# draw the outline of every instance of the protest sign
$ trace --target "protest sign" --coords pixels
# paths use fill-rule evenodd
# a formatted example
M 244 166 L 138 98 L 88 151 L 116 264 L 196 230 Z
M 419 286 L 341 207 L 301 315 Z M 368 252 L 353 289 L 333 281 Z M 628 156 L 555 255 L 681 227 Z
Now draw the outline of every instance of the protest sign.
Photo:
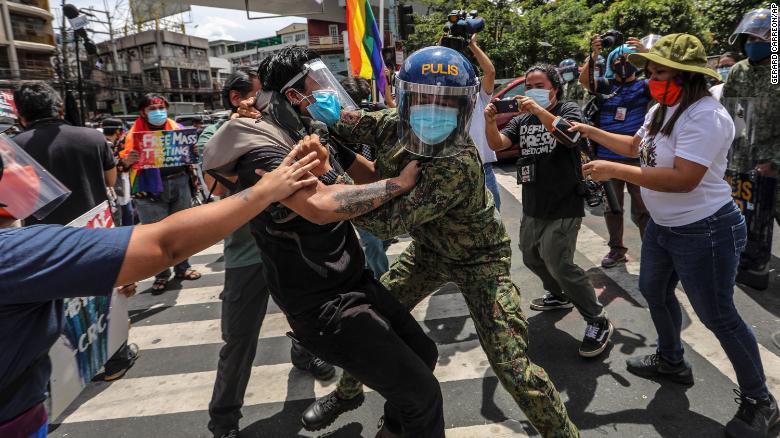
M 103 366 L 108 359 L 126 342 L 128 335 L 128 309 L 127 298 L 119 294 L 115 288 L 110 296 L 68 298 L 64 300 L 64 310 L 65 326 L 62 334 L 49 351 L 52 367 L 48 410 L 50 419 L 56 419 L 79 394 Z M 108 203 L 104 202 L 70 223 L 69 226 L 92 228 L 113 228 L 113 221 Z
M 140 157 L 133 167 L 137 169 L 172 167 L 198 163 L 196 144 L 198 135 L 195 128 L 189 129 L 134 132 L 133 144 Z

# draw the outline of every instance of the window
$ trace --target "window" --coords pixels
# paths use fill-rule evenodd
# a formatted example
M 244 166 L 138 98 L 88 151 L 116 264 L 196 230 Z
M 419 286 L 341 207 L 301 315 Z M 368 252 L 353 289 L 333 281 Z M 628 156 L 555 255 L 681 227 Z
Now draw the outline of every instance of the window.
M 520 95 L 524 95 L 525 93 L 525 85 L 524 83 L 520 83 L 505 92 L 501 97 L 503 99 L 511 98 Z
M 183 46 L 171 44 L 164 44 L 164 55 L 170 57 L 183 59 L 186 58 L 186 48 Z
M 328 28 L 329 28 L 329 34 L 331 37 L 338 38 L 339 36 L 339 32 L 338 25 L 334 24 L 330 24 Z
M 142 47 L 143 58 L 152 58 L 156 56 L 156 45 L 154 44 L 149 44 Z
M 306 34 L 304 33 L 299 33 L 295 35 L 295 40 L 296 42 L 306 40 Z
M 11 13 L 10 18 L 13 36 L 17 40 L 53 45 L 54 42 L 51 25 L 46 20 L 36 17 L 15 14 Z
M 282 42 L 285 43 L 289 43 L 293 42 L 293 36 L 291 35 L 284 35 L 282 39 Z
M 196 48 L 190 48 L 190 53 L 191 59 L 198 60 L 206 59 L 206 51 L 202 49 Z

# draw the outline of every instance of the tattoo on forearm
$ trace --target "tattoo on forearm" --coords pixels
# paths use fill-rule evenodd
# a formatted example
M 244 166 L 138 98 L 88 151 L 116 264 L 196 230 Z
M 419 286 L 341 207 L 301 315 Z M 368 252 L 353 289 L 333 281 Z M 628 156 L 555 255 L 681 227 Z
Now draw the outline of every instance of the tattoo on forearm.
M 250 187 L 249 187 L 238 194 L 241 200 L 248 202 L 250 201 L 250 196 L 254 188 Z
M 368 212 L 393 198 L 397 192 L 402 188 L 399 185 L 389 180 L 358 186 L 353 186 L 348 190 L 338 193 L 334 196 L 338 204 L 336 211 L 338 213 L 346 213 L 352 216 L 357 216 Z

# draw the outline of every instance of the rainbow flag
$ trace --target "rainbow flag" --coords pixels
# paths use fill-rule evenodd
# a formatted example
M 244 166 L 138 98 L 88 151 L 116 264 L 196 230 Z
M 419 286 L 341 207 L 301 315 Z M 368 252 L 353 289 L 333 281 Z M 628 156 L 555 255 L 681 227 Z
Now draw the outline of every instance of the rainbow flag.
M 376 79 L 380 94 L 384 95 L 386 83 L 384 72 L 384 64 L 382 56 L 378 26 L 368 0 L 346 0 L 346 15 L 348 27 L 348 41 L 350 56 L 350 62 L 353 74 L 368 79 Z

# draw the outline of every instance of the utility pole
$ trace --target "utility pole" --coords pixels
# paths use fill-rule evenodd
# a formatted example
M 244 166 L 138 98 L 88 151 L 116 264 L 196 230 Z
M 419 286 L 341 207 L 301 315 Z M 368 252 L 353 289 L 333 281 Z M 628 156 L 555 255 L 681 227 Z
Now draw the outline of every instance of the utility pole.
M 103 0 L 104 4 L 104 11 L 98 11 L 93 9 L 89 9 L 95 12 L 101 12 L 105 14 L 107 18 L 106 23 L 108 27 L 110 43 L 111 44 L 114 64 L 113 74 L 116 85 L 116 90 L 119 95 L 122 108 L 123 114 L 127 114 L 127 109 L 124 92 L 119 81 L 120 76 L 118 72 L 119 62 L 118 54 L 114 37 L 111 16 L 109 12 L 107 0 Z
M 69 76 L 69 67 L 67 53 L 67 44 L 66 21 L 66 17 L 63 11 L 62 15 L 61 36 L 61 45 L 62 67 L 62 94 L 63 98 L 66 96 L 67 92 Z M 61 5 L 64 11 L 65 1 L 66 0 L 62 0 Z

